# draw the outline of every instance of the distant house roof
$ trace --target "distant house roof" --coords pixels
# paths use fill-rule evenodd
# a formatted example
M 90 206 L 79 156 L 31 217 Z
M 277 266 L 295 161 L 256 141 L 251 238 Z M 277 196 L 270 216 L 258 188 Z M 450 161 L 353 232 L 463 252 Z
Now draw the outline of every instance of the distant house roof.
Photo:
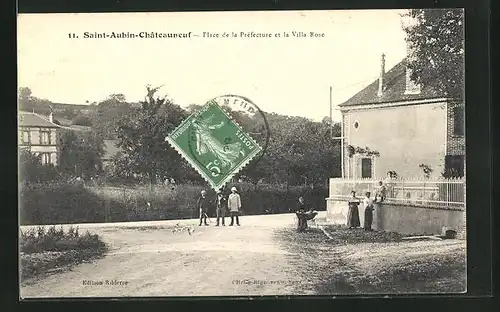
M 444 97 L 444 95 L 439 93 L 430 86 L 422 87 L 420 94 L 404 94 L 406 89 L 406 59 L 404 59 L 387 72 L 385 73 L 383 83 L 383 92 L 381 97 L 377 96 L 379 80 L 377 79 L 345 102 L 339 105 L 341 107 L 364 104 L 382 103 L 403 101 L 428 99 Z
M 110 160 L 120 152 L 120 148 L 117 145 L 117 141 L 115 140 L 104 140 L 104 154 L 102 158 L 102 160 Z
M 51 122 L 43 117 L 35 113 L 24 112 L 20 111 L 19 113 L 18 111 L 18 126 L 23 127 L 37 127 L 56 128 L 60 128 L 60 126 Z

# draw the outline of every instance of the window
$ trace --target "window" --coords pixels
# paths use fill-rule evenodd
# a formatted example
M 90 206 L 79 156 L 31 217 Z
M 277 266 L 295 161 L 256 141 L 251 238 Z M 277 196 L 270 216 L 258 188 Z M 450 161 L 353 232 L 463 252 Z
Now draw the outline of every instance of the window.
M 464 116 L 464 107 L 460 106 L 459 107 L 455 107 L 453 110 L 453 133 L 454 135 L 463 136 L 465 131 Z
M 28 130 L 24 130 L 20 131 L 21 142 L 24 144 L 29 144 L 30 142 L 30 135 Z
M 465 159 L 464 155 L 447 155 L 445 158 L 445 174 L 447 178 L 454 178 L 463 177 L 464 175 L 464 165 Z
M 361 165 L 362 168 L 361 169 L 362 178 L 371 178 L 372 176 L 372 159 L 370 158 L 362 158 Z
M 41 153 L 40 155 L 42 164 L 45 165 L 47 165 L 51 163 L 51 157 L 50 153 Z
M 358 129 L 359 125 L 359 122 L 357 121 L 355 121 L 353 125 L 354 128 L 357 129 Z
M 50 131 L 46 130 L 41 130 L 40 133 L 40 144 L 45 145 L 50 145 Z

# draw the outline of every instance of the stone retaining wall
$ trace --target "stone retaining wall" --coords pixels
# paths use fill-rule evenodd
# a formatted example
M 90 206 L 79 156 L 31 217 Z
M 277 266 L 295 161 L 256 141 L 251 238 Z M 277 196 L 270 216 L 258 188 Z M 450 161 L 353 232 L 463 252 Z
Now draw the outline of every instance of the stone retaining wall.
M 372 229 L 382 231 L 391 231 L 409 234 L 442 234 L 443 228 L 445 228 L 457 231 L 457 238 L 465 238 L 466 233 L 465 228 L 465 211 L 461 210 L 455 210 L 417 206 L 405 204 L 383 203 L 375 206 L 373 214 L 373 220 Z M 346 200 L 330 198 L 327 198 L 327 212 L 326 219 L 328 223 L 339 224 L 346 224 L 347 220 L 348 205 Z M 362 203 L 359 207 L 360 222 L 362 226 L 364 221 L 364 207 Z

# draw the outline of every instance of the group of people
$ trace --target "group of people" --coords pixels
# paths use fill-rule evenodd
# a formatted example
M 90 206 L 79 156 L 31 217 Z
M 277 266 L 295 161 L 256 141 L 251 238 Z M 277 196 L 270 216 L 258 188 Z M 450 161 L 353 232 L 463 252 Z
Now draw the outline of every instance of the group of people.
M 363 200 L 363 204 L 365 208 L 364 217 L 364 223 L 363 227 L 367 232 L 372 230 L 373 215 L 373 211 L 377 205 L 385 200 L 387 188 L 382 181 L 379 181 L 379 186 L 374 198 L 372 200 L 370 192 L 366 192 Z M 358 206 L 359 206 L 361 202 L 356 196 L 356 191 L 352 190 L 348 203 L 349 208 L 347 218 L 347 225 L 350 229 L 360 227 L 360 222 Z
M 203 190 L 202 189 L 201 194 L 197 201 L 197 207 L 199 211 L 200 215 L 200 221 L 199 226 L 203 225 L 208 226 L 207 219 L 210 208 L 215 206 L 216 216 L 216 226 L 220 225 L 225 226 L 225 218 L 229 212 L 231 220 L 229 226 L 233 226 L 236 219 L 236 225 L 240 227 L 240 222 L 239 217 L 241 210 L 241 198 L 237 191 L 236 187 L 231 187 L 231 193 L 226 198 L 222 192 L 222 190 L 218 190 L 216 196 L 215 200 L 210 200 L 207 195 L 207 191 Z

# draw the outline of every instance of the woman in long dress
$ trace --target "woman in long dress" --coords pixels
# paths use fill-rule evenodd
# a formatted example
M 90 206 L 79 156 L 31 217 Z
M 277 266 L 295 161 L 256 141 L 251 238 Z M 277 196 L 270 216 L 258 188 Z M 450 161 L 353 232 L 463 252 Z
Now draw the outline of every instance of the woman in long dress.
M 347 218 L 347 225 L 349 229 L 356 228 L 360 226 L 359 211 L 358 207 L 360 203 L 360 199 L 356 198 L 356 193 L 355 191 L 351 191 L 352 198 L 349 198 L 348 204 L 349 208 Z
M 364 229 L 367 231 L 372 231 L 373 213 L 374 206 L 374 202 L 370 197 L 371 193 L 366 191 L 365 196 L 363 203 L 365 208 L 364 219 Z

